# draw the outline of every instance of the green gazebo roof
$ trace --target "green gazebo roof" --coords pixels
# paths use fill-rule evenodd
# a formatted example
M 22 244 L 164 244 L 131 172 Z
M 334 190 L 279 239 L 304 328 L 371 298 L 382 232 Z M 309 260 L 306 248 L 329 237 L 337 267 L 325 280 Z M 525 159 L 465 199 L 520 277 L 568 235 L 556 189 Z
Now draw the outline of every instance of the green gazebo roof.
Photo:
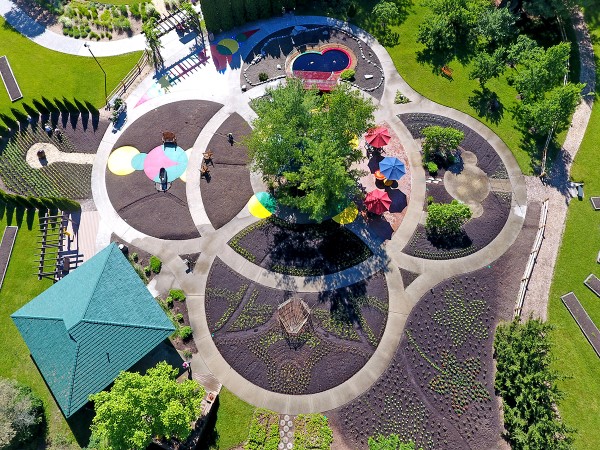
M 11 317 L 26 343 L 37 366 L 66 417 L 70 416 L 87 403 L 89 395 L 99 392 L 108 386 L 122 370 L 127 370 L 172 333 L 175 328 L 117 246 L 113 243 L 14 313 Z

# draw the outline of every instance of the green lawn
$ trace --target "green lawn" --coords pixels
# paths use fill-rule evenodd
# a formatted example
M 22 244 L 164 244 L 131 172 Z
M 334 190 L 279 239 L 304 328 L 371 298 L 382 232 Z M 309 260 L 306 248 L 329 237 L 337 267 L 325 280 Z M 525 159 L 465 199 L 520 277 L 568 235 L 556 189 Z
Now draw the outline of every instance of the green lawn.
M 69 449 L 75 441 L 74 437 L 68 425 L 41 376 L 30 357 L 28 349 L 10 318 L 11 314 L 43 291 L 52 284 L 49 280 L 38 281 L 35 272 L 35 259 L 37 235 L 39 228 L 37 216 L 27 215 L 23 218 L 21 213 L 17 214 L 4 210 L 3 205 L 0 209 L 0 228 L 2 232 L 7 224 L 18 225 L 19 229 L 6 276 L 0 294 L 0 339 L 2 346 L 0 361 L 0 376 L 15 379 L 29 387 L 44 400 L 49 435 L 52 439 L 53 444 L 52 448 L 59 449 Z
M 98 108 L 104 106 L 104 75 L 93 58 L 73 56 L 49 50 L 34 43 L 17 32 L 0 17 L 0 55 L 7 55 L 11 66 L 24 97 L 15 103 L 11 103 L 4 85 L 0 82 L 0 114 L 12 116 L 11 107 L 23 111 L 23 103 L 32 106 L 32 100 L 44 97 L 49 100 L 66 98 L 70 101 L 77 100 L 84 104 L 88 102 Z M 109 92 L 117 85 L 141 57 L 141 52 L 133 52 L 128 54 L 98 59 L 107 74 L 107 88 Z
M 209 422 L 208 426 L 214 426 L 212 432 L 205 433 L 206 438 L 199 447 L 200 449 L 228 450 L 237 447 L 247 439 L 251 420 L 255 409 L 252 405 L 244 402 L 229 391 L 224 386 L 219 395 L 219 399 L 218 408 L 216 412 L 216 421 Z
M 595 105 L 583 142 L 577 155 L 572 170 L 572 179 L 579 181 L 584 181 L 586 198 L 581 202 L 576 199 L 572 200 L 569 207 L 565 231 L 555 270 L 553 282 L 550 293 L 549 320 L 556 328 L 554 335 L 556 346 L 554 367 L 562 374 L 570 377 L 559 384 L 566 395 L 559 408 L 566 423 L 578 430 L 575 446 L 577 450 L 594 450 L 598 448 L 598 431 L 600 424 L 600 360 L 561 301 L 560 296 L 570 291 L 575 293 L 596 325 L 600 325 L 600 300 L 582 282 L 588 274 L 594 273 L 600 277 L 600 268 L 595 260 L 600 247 L 600 214 L 592 209 L 589 196 L 600 196 L 600 184 L 597 141 L 600 134 L 600 106 Z M 600 53 L 600 0 L 584 0 L 586 20 L 592 32 L 597 66 Z
M 478 112 L 483 93 L 477 81 L 468 78 L 471 66 L 468 62 L 464 65 L 456 60 L 450 63 L 449 67 L 453 70 L 453 78 L 449 79 L 442 76 L 439 71 L 434 71 L 430 65 L 418 61 L 418 52 L 424 47 L 417 40 L 418 27 L 428 12 L 428 8 L 423 5 L 423 0 L 414 0 L 414 2 L 396 2 L 404 5 L 402 10 L 403 20 L 400 25 L 391 27 L 392 31 L 398 34 L 399 40 L 397 45 L 386 47 L 399 73 L 411 87 L 424 96 L 436 102 L 456 109 L 471 115 L 489 126 L 507 145 L 512 151 L 517 160 L 522 171 L 526 174 L 533 174 L 539 165 L 540 153 L 543 143 L 535 142 L 519 130 L 511 112 L 517 102 L 517 92 L 507 84 L 506 76 L 489 81 L 486 87 L 498 96 L 501 107 L 498 113 L 493 116 Z M 361 0 L 355 17 L 341 17 L 373 33 L 374 25 L 370 12 L 376 3 L 372 0 Z M 300 12 L 319 14 L 315 6 Z M 563 143 L 566 132 L 557 136 L 557 141 Z M 511 71 L 507 69 L 505 76 Z M 550 153 L 550 159 L 555 148 Z

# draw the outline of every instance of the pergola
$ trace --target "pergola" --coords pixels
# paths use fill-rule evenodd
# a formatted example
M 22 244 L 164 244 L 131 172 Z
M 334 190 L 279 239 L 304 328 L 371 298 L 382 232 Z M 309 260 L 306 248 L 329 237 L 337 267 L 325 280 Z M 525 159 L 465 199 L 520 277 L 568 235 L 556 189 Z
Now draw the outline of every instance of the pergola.
M 299 297 L 292 297 L 279 305 L 278 310 L 278 320 L 283 330 L 287 337 L 293 339 L 298 338 L 302 332 L 310 323 L 310 309 L 304 300 Z

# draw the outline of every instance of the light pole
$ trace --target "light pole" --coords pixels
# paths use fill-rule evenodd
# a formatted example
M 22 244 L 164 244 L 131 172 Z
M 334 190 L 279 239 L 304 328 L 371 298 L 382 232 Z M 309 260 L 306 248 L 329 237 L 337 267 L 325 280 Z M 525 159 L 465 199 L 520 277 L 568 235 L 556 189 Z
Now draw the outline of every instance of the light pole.
M 105 102 L 106 106 L 108 104 L 107 93 L 107 75 L 105 71 L 93 53 L 89 44 L 89 43 L 85 42 L 84 45 L 89 51 L 92 56 L 102 71 L 104 75 L 104 86 L 105 98 Z

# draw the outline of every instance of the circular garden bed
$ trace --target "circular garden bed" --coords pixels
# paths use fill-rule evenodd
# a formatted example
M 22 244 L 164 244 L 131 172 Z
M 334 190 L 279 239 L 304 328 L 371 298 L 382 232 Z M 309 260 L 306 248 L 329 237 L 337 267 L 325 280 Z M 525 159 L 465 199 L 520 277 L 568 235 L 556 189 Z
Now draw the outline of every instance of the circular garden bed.
M 250 261 L 272 271 L 288 275 L 303 276 L 314 276 L 334 273 L 348 268 L 362 262 L 372 256 L 371 250 L 361 239 L 352 232 L 332 221 L 327 221 L 320 224 L 306 224 L 292 223 L 273 217 L 256 222 L 242 230 L 229 241 L 229 245 L 237 252 Z
M 465 137 L 461 143 L 460 152 L 466 158 L 476 160 L 476 169 L 491 181 L 495 181 L 484 200 L 478 205 L 481 214 L 469 220 L 463 228 L 463 233 L 451 239 L 438 240 L 428 235 L 424 226 L 419 224 L 410 240 L 404 249 L 404 253 L 426 259 L 449 259 L 462 257 L 475 252 L 487 246 L 502 230 L 510 213 L 512 197 L 508 174 L 505 167 L 496 151 L 482 136 L 463 124 L 448 118 L 431 114 L 411 113 L 398 116 L 408 128 L 414 139 L 423 139 L 422 129 L 431 126 L 453 127 L 463 132 Z M 463 168 L 460 163 L 446 169 L 441 167 L 436 176 L 437 182 L 428 181 L 426 189 L 429 200 L 438 203 L 450 203 L 454 198 L 447 190 L 446 183 L 450 174 L 460 173 Z M 422 206 L 426 210 L 427 202 Z
M 217 259 L 211 268 L 206 289 L 206 309 L 207 321 L 215 343 L 223 357 L 240 375 L 264 389 L 287 394 L 307 394 L 319 392 L 332 388 L 344 382 L 364 366 L 375 350 L 384 331 L 387 320 L 388 302 L 387 287 L 383 273 L 379 273 L 361 282 L 342 289 L 318 293 L 292 293 L 265 287 L 254 283 L 238 274 Z M 309 320 L 298 335 L 292 339 L 284 331 L 278 320 L 278 306 L 293 296 L 301 298 L 310 308 Z

